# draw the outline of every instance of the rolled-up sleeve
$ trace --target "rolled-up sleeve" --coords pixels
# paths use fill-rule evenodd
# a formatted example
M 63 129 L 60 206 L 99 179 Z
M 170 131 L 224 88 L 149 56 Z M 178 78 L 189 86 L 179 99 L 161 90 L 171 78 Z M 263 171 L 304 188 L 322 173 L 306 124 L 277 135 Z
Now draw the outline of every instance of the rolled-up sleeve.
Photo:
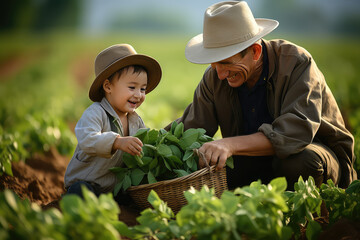
M 321 120 L 322 103 L 323 75 L 318 69 L 312 58 L 303 59 L 300 63 L 295 57 L 289 60 L 282 68 L 288 68 L 285 72 L 292 73 L 281 77 L 279 81 L 283 81 L 282 85 L 284 89 L 274 89 L 279 92 L 275 96 L 279 96 L 280 107 L 279 111 L 280 113 L 271 124 L 262 124 L 259 128 L 271 142 L 277 156 L 282 159 L 299 152 L 303 150 L 306 146 L 312 142 L 319 128 Z
M 78 140 L 78 144 L 82 151 L 90 155 L 97 155 L 102 157 L 109 158 L 113 155 L 111 152 L 113 144 L 116 138 L 120 134 L 110 131 L 102 132 L 104 122 L 107 120 L 108 121 L 107 117 L 105 113 L 102 109 L 98 108 L 93 108 L 89 107 L 83 114 L 81 118 L 78 122 L 75 128 L 75 133 Z

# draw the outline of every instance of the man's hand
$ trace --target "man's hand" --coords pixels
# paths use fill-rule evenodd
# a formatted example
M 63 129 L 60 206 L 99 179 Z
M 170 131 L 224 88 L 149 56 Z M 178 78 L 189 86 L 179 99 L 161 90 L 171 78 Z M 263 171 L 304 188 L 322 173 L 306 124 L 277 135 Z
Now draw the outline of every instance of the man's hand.
M 203 153 L 205 157 L 206 162 L 207 161 L 209 165 L 213 165 L 217 164 L 217 170 L 221 170 L 225 165 L 227 158 L 228 158 L 233 155 L 231 147 L 230 143 L 229 145 L 227 139 L 219 139 L 221 140 L 217 140 L 203 144 L 203 146 L 199 148 L 199 152 Z M 199 162 L 199 167 L 201 168 L 205 167 L 205 163 L 200 159 Z
M 209 165 L 215 165 L 217 162 L 217 170 L 222 169 L 225 165 L 227 158 L 233 155 L 254 156 L 265 156 L 274 155 L 275 153 L 272 145 L 268 138 L 261 132 L 258 132 L 253 134 L 248 135 L 225 138 L 206 143 L 201 147 L 199 148 L 199 152 L 203 153 Z M 199 164 L 200 168 L 206 167 L 203 161 L 199 160 Z
M 115 151 L 118 149 L 119 149 L 132 155 L 139 155 L 140 157 L 141 153 L 143 144 L 139 138 L 130 136 L 124 137 L 118 136 L 115 140 L 113 144 L 112 150 Z

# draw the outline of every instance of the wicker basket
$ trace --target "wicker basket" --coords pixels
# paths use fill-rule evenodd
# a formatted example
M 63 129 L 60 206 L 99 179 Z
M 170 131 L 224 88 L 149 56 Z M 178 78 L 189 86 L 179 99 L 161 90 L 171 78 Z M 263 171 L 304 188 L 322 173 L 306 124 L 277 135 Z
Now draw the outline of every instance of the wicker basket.
M 192 185 L 195 189 L 200 190 L 203 185 L 207 185 L 210 188 L 214 188 L 216 197 L 220 197 L 223 192 L 227 189 L 226 170 L 224 167 L 221 171 L 216 171 L 215 166 L 212 166 L 201 169 L 186 176 L 181 177 L 169 180 L 161 181 L 151 184 L 145 184 L 128 188 L 128 192 L 134 201 L 136 205 L 142 209 L 146 208 L 151 207 L 150 203 L 147 200 L 149 194 L 152 189 L 156 192 L 163 201 L 167 202 L 167 205 L 176 213 L 180 210 L 182 206 L 187 204 L 186 200 L 183 193 L 188 190 Z

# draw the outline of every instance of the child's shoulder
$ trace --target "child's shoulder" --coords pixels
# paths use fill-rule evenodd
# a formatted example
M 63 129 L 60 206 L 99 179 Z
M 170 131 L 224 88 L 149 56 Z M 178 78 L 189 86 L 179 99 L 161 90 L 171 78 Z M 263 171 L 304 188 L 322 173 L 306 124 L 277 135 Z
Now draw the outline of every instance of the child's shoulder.
M 99 102 L 94 102 L 86 109 L 85 110 L 82 117 L 93 118 L 101 118 L 106 115 L 105 111 Z

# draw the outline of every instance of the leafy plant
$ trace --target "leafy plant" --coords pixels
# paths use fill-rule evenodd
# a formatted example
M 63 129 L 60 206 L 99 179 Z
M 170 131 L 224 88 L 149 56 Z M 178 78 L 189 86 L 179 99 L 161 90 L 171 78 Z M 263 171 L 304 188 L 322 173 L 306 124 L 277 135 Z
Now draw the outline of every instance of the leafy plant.
M 360 205 L 359 201 L 360 197 L 360 180 L 354 180 L 349 186 L 346 190 L 336 187 L 332 180 L 328 179 L 327 184 L 322 184 L 320 187 L 320 193 L 322 198 L 325 202 L 327 209 L 329 212 L 329 223 L 332 224 L 336 222 L 342 218 L 347 218 L 356 221 L 360 221 Z
M 185 131 L 183 123 L 178 123 L 174 121 L 169 132 L 163 129 L 158 130 L 152 129 L 139 129 L 134 136 L 139 138 L 143 143 L 142 156 L 133 156 L 127 153 L 123 153 L 123 161 L 127 168 L 116 167 L 109 169 L 116 174 L 119 181 L 114 190 L 114 196 L 121 190 L 125 191 L 129 186 L 136 186 L 141 184 L 154 183 L 158 181 L 171 179 L 188 175 L 198 169 L 198 163 L 199 159 L 193 150 L 199 148 L 205 143 L 214 140 L 205 134 L 205 130 L 201 128 L 195 129 L 189 129 Z M 227 166 L 233 166 L 232 157 L 227 160 Z
M 24 159 L 27 154 L 27 153 L 21 144 L 18 143 L 18 141 L 14 135 L 9 133 L 5 133 L 2 127 L 0 125 L 0 177 L 4 172 L 8 175 L 13 176 L 13 174 L 11 166 L 11 162 L 15 162 Z
M 253 183 L 247 187 L 237 189 L 233 192 L 228 191 L 224 192 L 220 199 L 215 196 L 214 189 L 210 189 L 205 185 L 199 192 L 193 188 L 185 192 L 185 196 L 188 202 L 178 213 L 174 219 L 172 212 L 153 190 L 150 194 L 148 199 L 154 208 L 144 210 L 138 218 L 139 225 L 131 227 L 120 233 L 134 239 L 144 239 L 148 238 L 155 239 L 241 239 L 244 235 L 249 238 L 254 239 L 289 239 L 291 236 L 291 229 L 283 225 L 283 211 L 287 211 L 287 207 L 282 194 L 286 187 L 286 180 L 283 178 L 273 180 L 268 186 L 262 185 L 259 181 Z
M 296 237 L 299 237 L 300 235 L 301 226 L 307 226 L 307 237 L 310 239 L 316 239 L 316 237 L 321 230 L 320 226 L 314 219 L 313 214 L 316 213 L 319 217 L 321 214 L 321 206 L 322 200 L 318 189 L 315 184 L 313 177 L 310 176 L 307 181 L 304 181 L 302 177 L 300 176 L 297 183 L 294 184 L 295 191 L 289 191 L 285 192 L 287 199 L 287 204 L 290 210 L 286 215 L 286 221 L 287 225 L 291 227 L 294 232 Z
M 37 204 L 28 202 L 30 200 L 22 200 L 16 195 L 9 190 L 0 193 L 0 238 L 5 240 L 8 239 L 60 239 L 83 239 L 87 240 L 92 239 L 120 239 L 119 230 L 126 228 L 126 225 L 118 220 L 119 209 L 111 194 L 103 194 L 98 198 L 92 193 L 83 187 L 83 192 L 84 200 L 75 195 L 66 195 L 60 202 L 61 212 L 54 208 L 44 211 Z

